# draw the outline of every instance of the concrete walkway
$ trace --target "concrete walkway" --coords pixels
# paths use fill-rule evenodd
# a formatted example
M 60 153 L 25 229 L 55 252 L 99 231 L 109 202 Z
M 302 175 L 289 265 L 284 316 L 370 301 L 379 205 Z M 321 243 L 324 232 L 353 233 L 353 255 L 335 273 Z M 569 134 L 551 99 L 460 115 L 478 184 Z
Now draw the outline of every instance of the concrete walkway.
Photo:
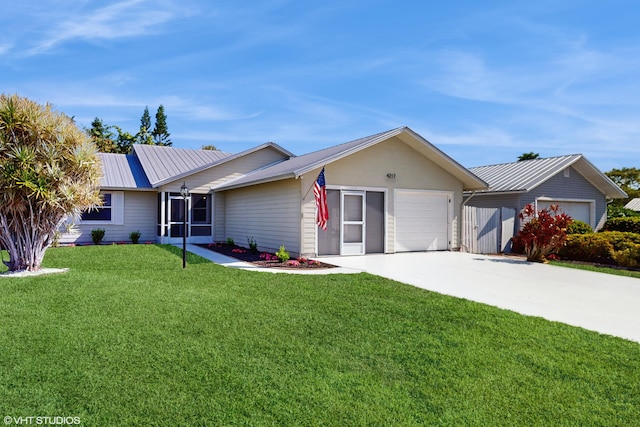
M 527 262 L 523 258 L 480 255 L 456 252 L 425 252 L 339 257 L 319 257 L 321 261 L 338 266 L 338 268 L 313 270 L 286 270 L 257 267 L 194 245 L 188 245 L 187 250 L 226 267 L 274 273 L 319 274 L 354 273 L 366 272 L 439 293 L 483 303 L 527 315 L 536 316 L 635 341 L 640 343 L 640 279 Z

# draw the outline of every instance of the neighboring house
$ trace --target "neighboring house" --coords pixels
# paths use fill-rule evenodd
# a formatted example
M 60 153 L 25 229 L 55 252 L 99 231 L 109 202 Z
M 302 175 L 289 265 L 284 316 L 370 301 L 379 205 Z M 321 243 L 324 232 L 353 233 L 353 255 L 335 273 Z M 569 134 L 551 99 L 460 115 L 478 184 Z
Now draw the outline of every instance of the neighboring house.
M 552 204 L 558 204 L 561 210 L 577 220 L 583 221 L 596 230 L 601 228 L 606 221 L 607 207 L 607 199 L 625 198 L 627 194 L 581 154 L 569 155 L 470 168 L 470 171 L 488 183 L 490 189 L 466 193 L 466 205 L 491 208 L 505 207 L 515 209 L 517 214 L 528 204 L 533 204 L 537 210 L 547 208 Z M 516 230 L 521 226 L 516 219 Z
M 245 244 L 249 238 L 254 238 L 261 250 L 275 250 L 282 245 L 293 254 L 307 256 L 457 249 L 460 245 L 461 209 L 464 191 L 485 190 L 487 184 L 406 126 L 300 156 L 295 156 L 272 142 L 235 155 L 214 151 L 188 150 L 165 147 L 135 145 L 131 155 L 102 154 L 104 176 L 101 188 L 107 203 L 96 211 L 86 214 L 74 233 L 64 235 L 63 242 L 89 242 L 91 229 L 100 227 L 106 230 L 105 240 L 126 241 L 131 231 L 138 230 L 142 233 L 141 241 L 176 243 L 182 242 L 183 200 L 178 193 L 184 183 L 191 192 L 187 209 L 187 240 L 192 243 L 208 243 L 232 238 L 237 244 Z M 324 166 L 330 218 L 325 232 L 316 225 L 313 184 Z
M 640 212 L 640 198 L 633 198 L 635 199 L 631 199 L 624 207 L 631 210 L 638 211 Z

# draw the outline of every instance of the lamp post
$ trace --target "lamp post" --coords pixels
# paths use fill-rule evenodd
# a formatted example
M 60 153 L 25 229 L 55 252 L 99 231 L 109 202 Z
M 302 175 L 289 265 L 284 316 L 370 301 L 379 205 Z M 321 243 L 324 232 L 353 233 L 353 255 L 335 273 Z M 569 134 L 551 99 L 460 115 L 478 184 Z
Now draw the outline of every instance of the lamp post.
M 183 254 L 183 268 L 186 268 L 186 246 L 187 224 L 187 217 L 188 213 L 187 206 L 187 200 L 189 197 L 189 189 L 184 182 L 180 189 L 180 193 L 183 199 L 183 251 L 182 256 Z

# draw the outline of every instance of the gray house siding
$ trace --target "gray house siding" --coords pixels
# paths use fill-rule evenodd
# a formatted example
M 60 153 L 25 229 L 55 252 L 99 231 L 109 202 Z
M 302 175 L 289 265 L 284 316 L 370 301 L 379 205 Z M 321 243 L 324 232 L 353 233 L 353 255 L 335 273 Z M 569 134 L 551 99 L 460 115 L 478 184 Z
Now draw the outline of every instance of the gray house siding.
M 247 239 L 253 237 L 256 241 L 259 249 L 266 251 L 276 251 L 282 244 L 293 255 L 300 255 L 300 219 L 301 215 L 300 196 L 300 184 L 298 180 L 291 179 L 226 191 L 224 193 L 224 230 L 222 239 L 231 238 L 239 245 L 247 246 Z
M 539 186 L 533 189 L 522 197 L 520 210 L 528 203 L 534 203 L 537 198 L 546 197 L 557 200 L 595 200 L 595 212 L 594 225 L 598 228 L 602 226 L 606 220 L 606 199 L 604 195 L 580 174 L 573 168 L 569 168 L 567 177 L 564 172 L 562 172 L 554 176 Z
M 122 193 L 122 197 L 123 207 L 113 207 L 122 210 L 123 218 L 116 223 L 90 222 L 81 222 L 76 225 L 71 233 L 63 233 L 60 240 L 61 243 L 92 243 L 91 230 L 99 228 L 105 229 L 104 242 L 130 242 L 129 234 L 133 231 L 140 231 L 141 235 L 140 242 L 151 241 L 156 241 L 156 231 L 157 193 L 153 192 L 127 191 L 117 193 Z

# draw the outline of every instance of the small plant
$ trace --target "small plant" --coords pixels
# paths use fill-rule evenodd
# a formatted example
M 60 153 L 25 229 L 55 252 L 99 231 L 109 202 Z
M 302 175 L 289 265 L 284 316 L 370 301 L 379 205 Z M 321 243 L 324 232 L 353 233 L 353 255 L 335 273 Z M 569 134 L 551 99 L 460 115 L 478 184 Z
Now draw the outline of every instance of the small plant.
M 251 253 L 256 254 L 258 253 L 258 246 L 256 241 L 253 236 L 251 238 L 247 237 L 248 245 L 251 252 Z
M 543 209 L 536 212 L 535 207 L 531 204 L 527 204 L 519 215 L 519 217 L 525 224 L 518 234 L 514 239 L 514 243 L 523 247 L 528 261 L 537 262 L 545 262 L 547 255 L 557 252 L 563 245 L 566 239 L 568 227 L 572 221 L 571 217 L 560 211 L 558 205 L 551 205 L 549 209 Z
M 235 246 L 235 243 L 233 238 L 229 237 L 226 240 L 226 244 L 229 246 Z
M 130 233 L 129 236 L 130 239 L 133 244 L 138 244 L 141 234 L 139 231 L 134 231 Z
M 93 242 L 95 245 L 99 245 L 102 241 L 104 239 L 105 233 L 105 229 L 99 228 L 91 230 L 91 238 Z
M 290 256 L 288 252 L 286 250 L 284 245 L 282 245 L 276 253 L 277 254 L 275 254 L 279 261 L 284 263 L 285 262 L 289 260 Z
M 278 259 L 279 258 L 275 255 L 268 253 L 264 253 L 260 254 L 260 259 L 263 259 L 267 261 L 274 261 Z

